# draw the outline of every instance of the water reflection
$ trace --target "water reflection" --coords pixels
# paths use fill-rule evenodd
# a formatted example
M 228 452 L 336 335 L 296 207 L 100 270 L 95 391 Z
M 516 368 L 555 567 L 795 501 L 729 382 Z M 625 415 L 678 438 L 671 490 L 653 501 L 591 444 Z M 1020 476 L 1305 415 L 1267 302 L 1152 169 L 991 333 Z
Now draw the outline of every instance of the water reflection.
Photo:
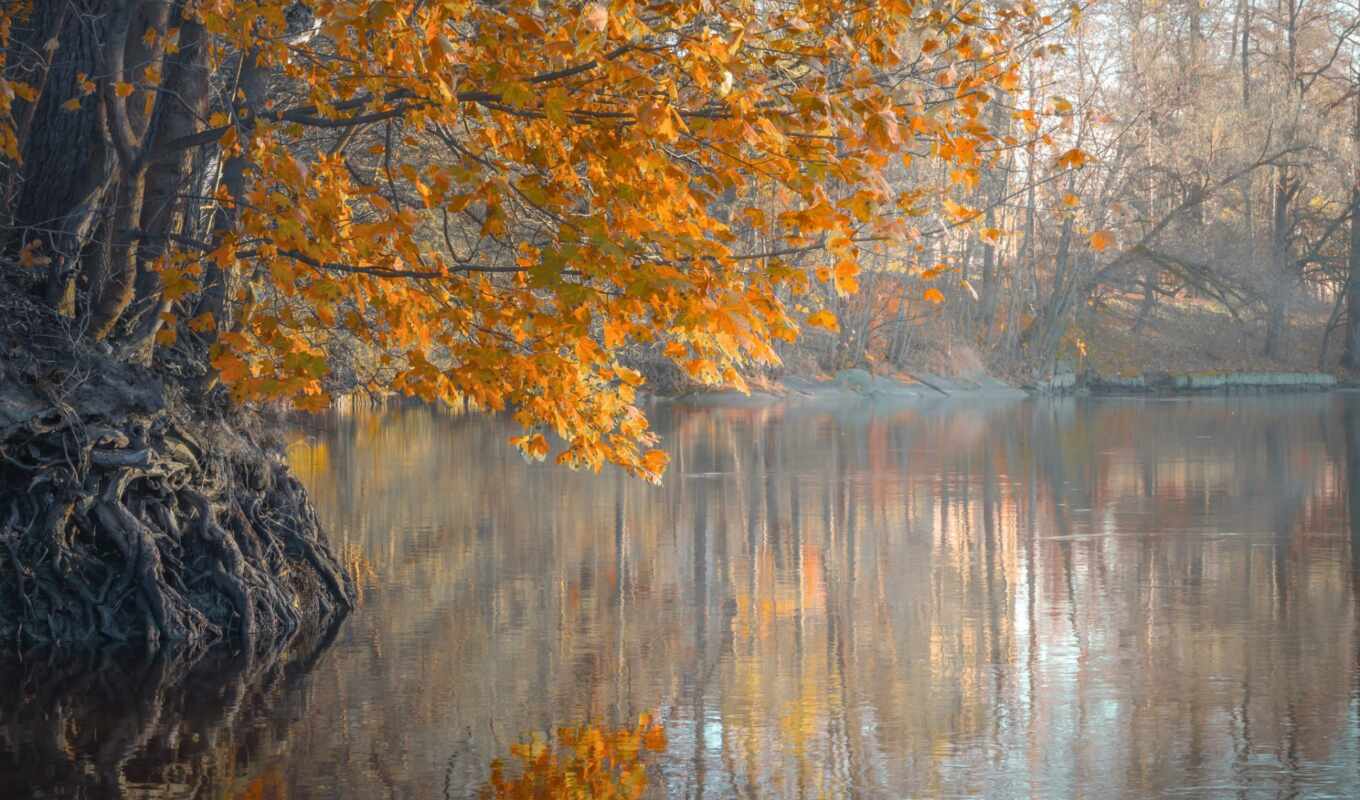
M 335 628 L 313 636 L 300 636 L 270 652 L 241 652 L 224 649 L 185 651 L 167 647 L 154 652 L 122 646 L 72 652 L 46 648 L 0 658 L 0 798 L 104 798 L 271 797 L 271 789 L 284 787 L 280 767 L 292 749 L 293 722 L 311 711 L 305 678 L 329 649 Z
M 588 725 L 559 728 L 549 740 L 533 734 L 528 740 L 511 746 L 510 753 L 518 765 L 508 768 L 500 758 L 492 761 L 490 778 L 476 795 L 483 800 L 534 800 L 538 798 L 559 798 L 563 800 L 635 800 L 642 797 L 648 785 L 648 761 L 667 747 L 664 729 L 648 714 L 643 714 L 635 727 L 610 730 Z
M 506 731 L 541 730 L 582 719 L 622 723 L 644 709 L 659 707 L 671 742 L 654 793 L 675 796 L 1045 796 L 1323 792 L 1347 794 L 1357 783 L 1355 590 L 1345 488 L 1356 480 L 1357 408 L 1334 396 L 1161 402 L 1050 403 L 941 408 L 659 410 L 675 460 L 664 488 L 525 465 L 499 447 L 509 432 L 486 421 L 413 412 L 342 419 L 296 455 L 345 531 L 400 588 L 385 590 L 372 640 L 389 649 L 354 672 L 390 680 L 374 697 L 410 696 L 410 702 L 373 722 L 412 760 L 392 775 L 419 786 L 421 764 L 458 751 L 470 786 Z M 455 719 L 464 735 L 456 744 L 442 729 Z
M 274 757 L 246 754 L 234 763 L 235 781 L 273 774 L 275 797 L 469 797 L 492 784 L 493 766 L 525 734 L 581 725 L 617 731 L 654 709 L 668 746 L 654 757 L 646 794 L 659 797 L 885 797 L 1352 796 L 1360 782 L 1360 586 L 1359 518 L 1345 498 L 1360 495 L 1360 399 L 1334 395 L 1180 401 L 1026 402 L 987 406 L 716 409 L 656 408 L 674 460 L 664 487 L 523 463 L 504 443 L 513 430 L 495 421 L 412 410 L 339 415 L 300 436 L 291 455 L 339 542 L 364 555 L 380 579 L 307 683 L 305 708 L 285 706 L 287 737 Z

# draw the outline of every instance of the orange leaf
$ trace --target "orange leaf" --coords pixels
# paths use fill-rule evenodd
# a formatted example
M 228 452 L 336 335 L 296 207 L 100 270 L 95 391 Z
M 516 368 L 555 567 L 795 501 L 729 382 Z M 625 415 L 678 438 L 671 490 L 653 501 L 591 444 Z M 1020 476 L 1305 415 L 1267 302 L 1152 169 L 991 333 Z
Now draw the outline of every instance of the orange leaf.
M 1088 162 L 1089 158 L 1088 154 L 1077 148 L 1072 148 L 1058 157 L 1057 164 L 1060 168 L 1067 169 L 1080 169 Z
M 222 353 L 212 360 L 212 365 L 217 371 L 222 380 L 227 383 L 235 383 L 250 375 L 249 367 L 242 359 L 229 353 Z
M 1097 252 L 1102 252 L 1108 248 L 1115 240 L 1114 234 L 1107 230 L 1097 230 L 1090 235 L 1090 247 Z
M 948 216 L 960 222 L 966 221 L 976 216 L 977 212 L 971 208 L 946 197 L 942 199 L 942 204 Z
M 838 321 L 834 314 L 826 310 L 820 310 L 806 317 L 805 323 L 811 326 L 824 329 L 831 332 L 838 332 L 840 329 Z
M 206 311 L 191 319 L 188 323 L 190 329 L 200 333 L 209 330 L 215 326 L 215 319 L 211 312 Z
M 837 292 L 843 295 L 857 292 L 859 287 L 857 280 L 859 269 L 858 263 L 852 259 L 846 259 L 837 263 L 834 272 L 834 284 Z

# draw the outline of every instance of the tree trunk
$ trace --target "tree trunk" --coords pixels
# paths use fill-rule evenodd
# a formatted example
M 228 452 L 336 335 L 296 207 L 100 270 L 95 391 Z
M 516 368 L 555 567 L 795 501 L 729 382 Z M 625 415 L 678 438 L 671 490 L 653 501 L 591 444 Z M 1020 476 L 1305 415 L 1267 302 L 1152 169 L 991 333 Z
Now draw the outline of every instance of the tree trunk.
M 1143 296 L 1136 317 L 1131 329 L 1132 334 L 1139 335 L 1150 318 L 1156 306 L 1157 300 L 1156 282 L 1157 278 L 1155 272 L 1151 271 L 1142 278 Z
M 39 100 L 22 111 L 28 123 L 21 129 L 22 169 L 13 171 L 6 195 L 7 241 L 0 241 L 0 250 L 37 241 L 50 260 L 45 289 L 46 301 L 66 317 L 75 313 L 72 292 L 82 253 L 91 241 L 113 190 L 114 159 L 101 133 L 96 97 L 85 97 L 78 112 L 61 108 L 66 99 L 83 95 L 79 76 L 98 74 L 100 42 L 108 35 L 105 17 L 94 13 L 97 3 L 45 3 L 36 3 L 27 26 L 16 30 L 11 49 L 15 54 L 44 53 L 44 43 L 55 35 L 62 45 L 52 56 Z
M 1360 75 L 1357 75 L 1354 88 L 1356 92 L 1352 125 L 1352 180 L 1350 230 L 1347 277 L 1344 291 L 1346 308 L 1345 335 L 1342 363 L 1347 369 L 1360 369 Z
M 152 342 L 170 305 L 156 269 L 169 241 L 201 217 L 192 156 L 168 145 L 201 132 L 210 96 L 207 34 L 185 12 L 183 0 L 38 0 L 11 49 L 28 75 L 43 75 L 37 103 L 17 102 L 22 160 L 10 166 L 0 204 L 7 257 L 34 240 L 50 266 L 40 280 L 29 270 L 0 272 L 0 572 L 0 641 L 175 640 L 205 645 L 219 639 L 280 641 L 302 626 L 337 620 L 354 601 L 353 581 L 329 548 L 305 493 L 273 447 L 256 434 L 254 418 L 199 382 L 207 356 L 200 341 L 195 355 L 169 354 L 155 362 Z M 246 189 L 244 164 L 236 164 L 230 192 L 240 198 Z M 166 54 L 172 28 L 178 30 L 177 52 Z M 224 233 L 237 222 L 226 214 L 217 221 Z M 266 77 L 255 69 L 249 76 L 257 89 Z M 84 310 L 84 326 L 67 320 Z
M 992 242 L 988 241 L 983 244 L 982 285 L 978 331 L 984 342 L 989 339 L 994 322 L 998 293 L 997 281 L 996 248 Z M 995 228 L 995 209 L 989 204 L 985 219 L 986 228 Z
M 186 149 L 178 153 L 170 152 L 152 162 L 148 171 L 140 225 L 144 238 L 139 254 L 133 313 L 138 322 L 129 347 L 144 362 L 149 359 L 152 344 L 170 304 L 162 298 L 160 274 L 156 267 L 171 237 L 185 234 L 187 211 L 180 197 L 192 173 L 192 152 Z M 193 20 L 175 19 L 180 32 L 178 53 L 170 59 L 166 77 L 167 93 L 176 100 L 161 107 L 150 152 L 163 152 L 164 144 L 195 134 L 199 121 L 207 118 L 208 84 L 208 41 L 202 26 Z
M 1271 236 L 1271 274 L 1268 283 L 1267 307 L 1268 311 L 1266 336 L 1263 352 L 1266 357 L 1279 358 L 1281 344 L 1287 322 L 1288 303 L 1294 287 L 1294 265 L 1291 251 L 1292 231 L 1290 207 L 1300 185 L 1300 180 L 1290 178 L 1287 168 L 1279 167 L 1277 173 L 1273 197 Z
M 1345 322 L 1345 340 L 1342 364 L 1349 369 L 1360 369 L 1360 184 L 1352 189 L 1349 247 L 1347 277 L 1345 288 L 1346 317 Z

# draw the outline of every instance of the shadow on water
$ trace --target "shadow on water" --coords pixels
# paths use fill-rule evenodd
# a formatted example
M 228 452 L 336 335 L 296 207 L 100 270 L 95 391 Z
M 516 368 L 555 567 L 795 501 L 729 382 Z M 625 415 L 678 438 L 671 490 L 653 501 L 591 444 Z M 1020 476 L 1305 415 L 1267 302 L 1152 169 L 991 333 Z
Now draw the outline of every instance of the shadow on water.
M 264 653 L 229 652 L 223 647 L 190 652 L 119 647 L 71 651 L 46 648 L 0 658 L 0 781 L 0 797 L 99 800 L 104 798 L 261 797 L 272 776 L 266 765 L 288 750 L 291 723 L 308 713 L 307 678 L 332 643 L 341 622 L 319 635 L 300 635 L 281 648 Z

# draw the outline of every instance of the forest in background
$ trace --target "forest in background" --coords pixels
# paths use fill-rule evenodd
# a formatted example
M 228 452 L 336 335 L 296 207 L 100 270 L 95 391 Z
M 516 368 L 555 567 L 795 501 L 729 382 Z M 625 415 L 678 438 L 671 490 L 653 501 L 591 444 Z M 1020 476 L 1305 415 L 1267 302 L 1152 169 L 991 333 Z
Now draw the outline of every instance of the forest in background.
M 991 109 L 993 133 L 1019 141 L 1038 134 L 1039 145 L 1008 150 L 979 174 L 954 174 L 950 165 L 922 159 L 911 166 L 926 181 L 954 180 L 965 183 L 964 214 L 981 215 L 982 226 L 955 225 L 946 215 L 922 219 L 913 251 L 889 250 L 871 262 L 854 297 L 827 297 L 844 324 L 835 335 L 812 336 L 780 353 L 799 370 L 930 368 L 947 374 L 985 369 L 1024 382 L 1064 367 L 1126 377 L 1152 370 L 1350 370 L 1360 367 L 1360 43 L 1360 4 L 1350 0 L 1106 0 L 1090 4 L 1024 65 L 1021 88 Z M 1090 155 L 1076 171 L 1053 157 L 1073 145 Z M 1082 232 L 1108 231 L 1101 249 L 1080 246 Z M 922 302 L 925 287 L 940 289 Z

